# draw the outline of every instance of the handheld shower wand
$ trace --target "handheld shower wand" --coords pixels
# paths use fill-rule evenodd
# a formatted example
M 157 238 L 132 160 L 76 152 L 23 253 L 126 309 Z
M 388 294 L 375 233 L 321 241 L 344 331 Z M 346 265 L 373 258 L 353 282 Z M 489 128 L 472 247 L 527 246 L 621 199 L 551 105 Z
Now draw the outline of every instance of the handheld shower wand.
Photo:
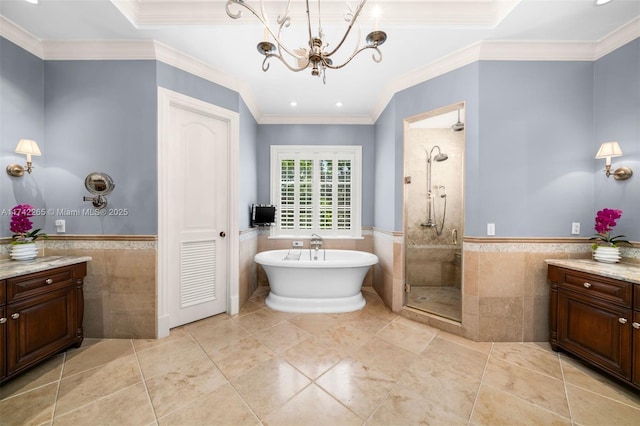
M 439 162 L 447 160 L 449 156 L 445 153 L 442 153 L 439 145 L 434 145 L 427 155 L 427 210 L 428 210 L 426 222 L 421 224 L 422 227 L 434 227 L 438 236 L 442 233 L 444 225 L 444 221 L 446 213 L 446 196 L 445 187 L 441 185 L 437 187 L 442 191 L 441 198 L 445 199 L 443 219 L 442 220 L 442 224 L 439 229 L 434 219 L 435 213 L 435 201 L 433 197 L 431 178 L 432 168 L 432 160 Z M 438 153 L 432 157 L 433 152 L 437 149 Z

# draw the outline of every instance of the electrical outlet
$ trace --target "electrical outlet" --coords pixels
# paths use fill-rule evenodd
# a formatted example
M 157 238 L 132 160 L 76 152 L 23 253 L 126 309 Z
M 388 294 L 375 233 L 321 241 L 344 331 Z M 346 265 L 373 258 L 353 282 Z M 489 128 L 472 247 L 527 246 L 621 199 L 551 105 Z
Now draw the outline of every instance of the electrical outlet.
M 571 234 L 574 235 L 579 235 L 580 233 L 580 223 L 576 222 L 574 222 L 572 223 Z
M 56 232 L 59 233 L 65 233 L 66 231 L 66 224 L 65 220 L 57 219 L 59 220 L 55 220 Z
M 490 236 L 495 236 L 495 224 L 493 223 L 488 223 L 487 226 L 487 235 Z
M 303 241 L 293 241 L 292 244 L 293 247 L 303 247 Z

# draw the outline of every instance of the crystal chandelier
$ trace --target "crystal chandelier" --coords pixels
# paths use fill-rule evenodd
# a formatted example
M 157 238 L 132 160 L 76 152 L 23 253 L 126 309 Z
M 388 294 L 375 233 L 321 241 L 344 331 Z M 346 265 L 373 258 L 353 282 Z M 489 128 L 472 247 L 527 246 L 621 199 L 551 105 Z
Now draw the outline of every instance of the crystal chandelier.
M 266 72 L 269 68 L 269 58 L 277 58 L 289 69 L 296 72 L 311 68 L 311 74 L 315 76 L 323 75 L 323 82 L 326 82 L 325 69 L 339 69 L 345 66 L 357 55 L 364 50 L 373 49 L 372 58 L 376 63 L 382 62 L 382 54 L 378 47 L 385 42 L 387 37 L 385 32 L 378 30 L 376 17 L 373 31 L 366 36 L 366 44 L 362 46 L 360 40 L 360 27 L 356 22 L 367 0 L 361 0 L 354 10 L 347 2 L 347 10 L 343 16 L 348 25 L 342 38 L 335 48 L 329 50 L 329 45 L 324 40 L 325 35 L 322 28 L 320 12 L 320 0 L 318 0 L 318 14 L 317 18 L 318 28 L 317 36 L 312 34 L 312 20 L 309 7 L 309 0 L 305 0 L 308 31 L 308 47 L 292 49 L 284 45 L 281 39 L 283 29 L 289 27 L 291 22 L 290 10 L 291 0 L 288 0 L 284 14 L 277 16 L 277 28 L 274 32 L 269 21 L 264 4 L 264 0 L 260 0 L 259 12 L 245 0 L 228 0 L 225 7 L 227 15 L 235 20 L 242 16 L 242 10 L 238 9 L 235 13 L 230 9 L 236 6 L 249 10 L 265 27 L 265 39 L 257 44 L 257 51 L 265 57 L 261 69 Z M 358 42 L 348 58 L 340 64 L 334 64 L 332 56 L 342 47 L 355 24 L 358 34 Z M 269 41 L 269 36 L 276 42 Z

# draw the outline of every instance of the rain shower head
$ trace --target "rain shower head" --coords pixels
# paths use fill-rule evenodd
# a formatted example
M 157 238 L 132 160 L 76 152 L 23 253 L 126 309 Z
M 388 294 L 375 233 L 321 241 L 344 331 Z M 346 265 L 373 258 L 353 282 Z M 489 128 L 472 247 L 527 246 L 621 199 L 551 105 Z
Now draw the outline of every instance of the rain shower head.
M 440 147 L 437 145 L 435 145 L 428 154 L 428 156 L 427 160 L 430 164 L 432 158 L 437 162 L 441 162 L 446 160 L 448 159 L 448 155 L 446 153 L 442 153 Z M 436 150 L 436 148 L 438 152 L 433 158 L 432 155 L 434 150 Z
M 450 128 L 452 132 L 459 132 L 463 130 L 464 130 L 465 125 L 460 120 L 460 109 L 458 109 L 458 121 L 454 124 Z
M 438 153 L 434 158 L 435 161 L 440 162 L 444 161 L 448 159 L 448 155 L 445 153 Z

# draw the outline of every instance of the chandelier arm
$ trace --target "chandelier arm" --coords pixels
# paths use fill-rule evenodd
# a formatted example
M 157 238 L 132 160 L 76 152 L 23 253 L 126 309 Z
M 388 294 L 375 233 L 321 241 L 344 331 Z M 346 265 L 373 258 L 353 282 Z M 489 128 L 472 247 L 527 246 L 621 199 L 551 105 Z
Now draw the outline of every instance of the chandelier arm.
M 265 54 L 265 59 L 263 62 L 263 71 L 266 71 L 268 68 L 267 60 L 271 58 L 276 58 L 282 62 L 288 69 L 294 72 L 299 72 L 304 70 L 307 69 L 308 65 L 309 65 L 310 61 L 306 61 L 308 62 L 302 67 L 295 67 L 289 64 L 284 58 L 281 54 L 275 54 L 271 53 L 266 55 Z M 266 68 L 265 69 L 265 64 L 266 64 Z
M 284 15 L 278 15 L 277 22 L 280 26 L 282 29 L 282 25 L 285 20 L 289 22 L 290 22 L 290 18 L 289 16 L 291 0 L 288 0 L 286 9 Z M 288 27 L 290 23 L 288 23 L 284 26 Z
M 368 45 L 361 48 L 351 55 L 345 62 L 340 65 L 336 65 L 330 64 L 323 60 L 323 64 L 328 68 L 333 69 L 338 69 L 342 68 L 348 64 L 351 60 L 361 52 L 368 49 L 372 49 L 376 50 L 372 55 L 372 59 L 378 64 L 382 59 L 382 54 L 377 46 Z M 375 57 L 375 53 L 376 52 L 378 53 L 378 58 Z
M 326 57 L 330 57 L 337 52 L 345 41 L 349 34 L 352 28 L 363 8 L 367 0 L 361 0 L 355 12 L 349 22 L 349 25 L 346 31 L 341 40 L 335 48 L 330 52 L 325 54 Z M 353 58 L 352 56 L 349 60 Z
M 233 19 L 237 19 L 241 18 L 242 14 L 242 10 L 240 9 L 235 13 L 231 12 L 230 8 L 232 4 L 243 6 L 245 5 L 238 3 L 238 1 L 232 0 L 228 0 L 225 5 L 225 10 L 228 16 L 232 18 Z
M 262 24 L 273 38 L 278 48 L 284 50 L 286 53 L 295 58 L 301 58 L 286 47 L 280 40 L 279 35 L 274 34 L 267 20 L 251 6 L 245 2 L 240 0 L 228 0 L 225 7 L 227 13 L 231 18 L 236 19 L 240 18 L 242 15 L 242 11 L 240 10 L 235 14 L 231 12 L 230 7 L 233 4 L 243 7 L 251 12 Z M 279 27 L 279 33 L 280 33 L 283 27 L 289 27 L 290 19 L 287 12 L 284 17 L 283 17 Z M 262 1 L 260 5 L 264 5 Z

